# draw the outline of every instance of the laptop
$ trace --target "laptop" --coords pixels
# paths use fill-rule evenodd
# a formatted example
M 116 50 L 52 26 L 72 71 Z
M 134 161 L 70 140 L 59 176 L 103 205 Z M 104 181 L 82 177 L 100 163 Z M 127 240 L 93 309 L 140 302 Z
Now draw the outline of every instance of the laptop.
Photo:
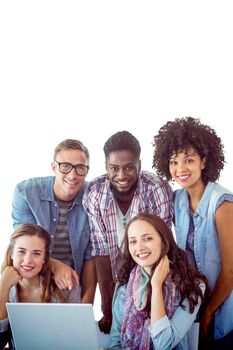
M 10 324 L 16 348 L 16 350 L 100 350 L 101 335 L 94 317 L 93 304 L 46 303 L 7 303 L 6 305 Z

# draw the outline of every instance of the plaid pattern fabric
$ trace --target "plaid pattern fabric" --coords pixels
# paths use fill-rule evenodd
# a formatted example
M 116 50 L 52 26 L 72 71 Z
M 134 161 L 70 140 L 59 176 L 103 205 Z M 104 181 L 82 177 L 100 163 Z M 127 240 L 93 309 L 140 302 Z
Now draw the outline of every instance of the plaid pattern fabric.
M 83 199 L 83 205 L 88 215 L 91 230 L 92 252 L 92 256 L 103 256 L 110 255 L 113 278 L 116 279 L 116 265 L 118 252 L 117 233 L 116 206 L 107 175 L 103 175 L 91 181 Z M 167 224 L 171 225 L 173 216 L 172 199 L 172 189 L 167 183 L 157 177 L 152 173 L 144 171 L 141 171 L 139 177 L 138 184 L 129 211 L 128 220 L 129 220 L 140 212 L 146 212 L 157 215 L 164 219 Z

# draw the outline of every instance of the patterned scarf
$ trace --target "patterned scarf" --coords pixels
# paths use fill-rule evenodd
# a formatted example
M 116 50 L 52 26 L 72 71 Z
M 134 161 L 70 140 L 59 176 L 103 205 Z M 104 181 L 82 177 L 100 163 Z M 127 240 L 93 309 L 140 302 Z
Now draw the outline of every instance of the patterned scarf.
M 143 268 L 137 265 L 131 272 L 127 286 L 125 300 L 123 322 L 121 332 L 121 345 L 123 350 L 148 350 L 153 349 L 153 345 L 151 341 L 148 328 L 151 323 L 147 312 L 143 310 L 147 301 L 147 285 L 150 278 Z M 177 295 L 177 291 L 175 286 L 171 279 L 172 278 L 169 273 L 164 283 L 163 292 L 167 317 L 171 318 L 175 310 L 175 302 Z

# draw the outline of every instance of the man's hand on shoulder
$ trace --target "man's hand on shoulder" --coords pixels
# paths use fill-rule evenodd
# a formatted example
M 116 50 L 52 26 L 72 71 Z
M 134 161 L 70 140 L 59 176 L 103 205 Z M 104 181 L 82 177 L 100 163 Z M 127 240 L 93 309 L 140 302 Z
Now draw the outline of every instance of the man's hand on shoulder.
M 67 289 L 71 290 L 73 286 L 73 279 L 79 286 L 79 277 L 75 270 L 73 269 L 68 265 L 56 259 L 51 258 L 50 260 L 51 270 L 54 275 L 54 279 L 59 289 L 64 290 L 62 289 Z

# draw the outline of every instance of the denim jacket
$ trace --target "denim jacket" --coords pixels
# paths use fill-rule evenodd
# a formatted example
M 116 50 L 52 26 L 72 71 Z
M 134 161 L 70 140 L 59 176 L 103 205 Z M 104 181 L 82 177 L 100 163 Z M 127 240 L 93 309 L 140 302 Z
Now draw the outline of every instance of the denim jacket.
M 232 195 L 232 203 L 233 201 L 233 193 L 218 184 L 210 181 L 207 185 L 199 205 L 193 216 L 195 229 L 194 242 L 194 254 L 198 270 L 205 274 L 209 282 L 210 288 L 214 289 L 217 280 L 221 269 L 221 260 L 218 236 L 216 229 L 215 218 L 216 206 L 219 199 L 222 195 L 227 194 Z M 190 221 L 188 192 L 184 188 L 176 191 L 174 198 L 175 230 L 178 246 L 185 250 Z M 233 330 L 233 291 L 215 312 L 215 339 L 221 338 L 231 331 Z
M 12 215 L 14 228 L 23 223 L 32 223 L 40 225 L 50 233 L 51 241 L 50 253 L 53 252 L 54 239 L 59 213 L 58 205 L 54 197 L 53 187 L 55 178 L 54 176 L 49 176 L 47 177 L 39 177 L 33 178 L 23 181 L 16 186 L 14 193 L 12 207 Z M 82 204 L 82 200 L 84 189 L 87 185 L 86 182 L 82 189 L 80 190 L 75 198 L 72 206 L 68 213 L 68 230 L 74 262 L 74 266 L 77 273 L 80 275 L 83 267 L 84 260 L 92 258 L 91 253 L 90 233 L 88 219 L 87 215 L 84 210 Z

